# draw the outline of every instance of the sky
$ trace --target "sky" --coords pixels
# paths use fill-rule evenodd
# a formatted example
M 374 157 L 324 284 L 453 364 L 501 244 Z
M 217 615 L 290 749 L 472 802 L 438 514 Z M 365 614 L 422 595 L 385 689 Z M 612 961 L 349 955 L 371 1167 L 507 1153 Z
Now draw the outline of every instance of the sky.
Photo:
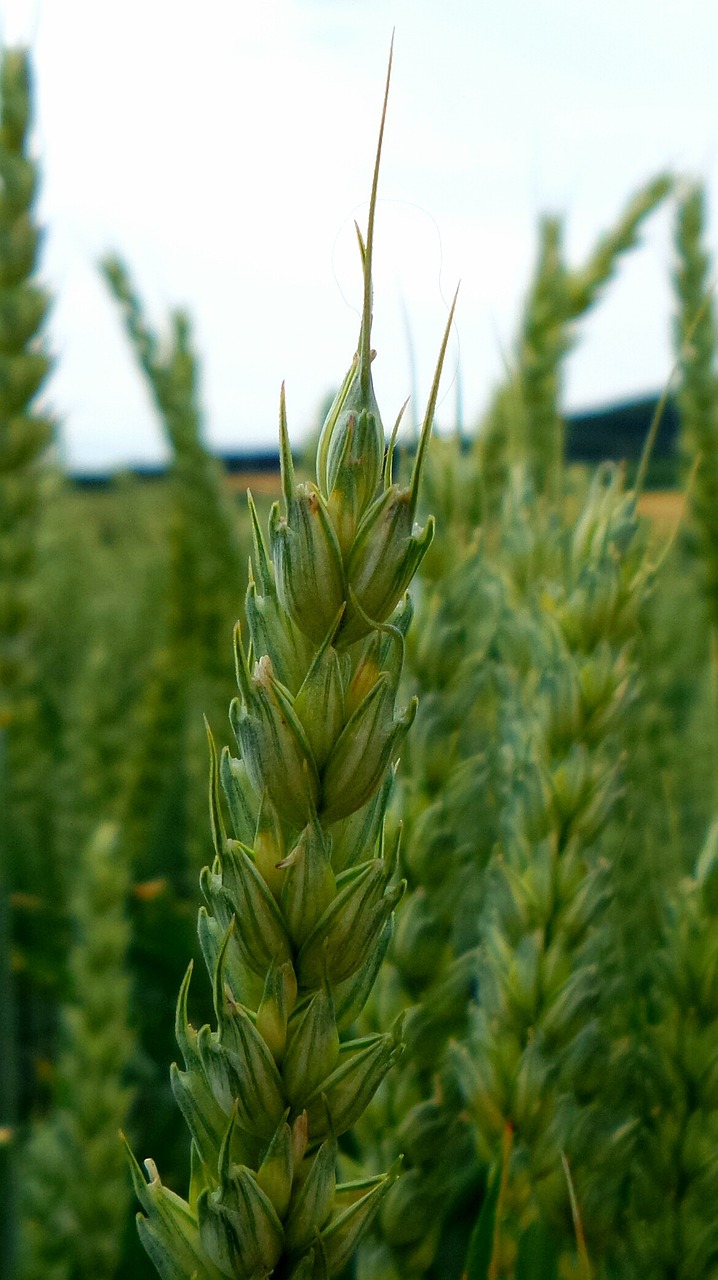
M 124 258 L 153 326 L 163 332 L 173 306 L 189 310 L 200 360 L 206 435 L 212 447 L 230 452 L 275 446 L 280 383 L 285 380 L 290 430 L 296 442 L 316 425 L 320 405 L 341 380 L 357 344 L 362 278 L 352 223 L 365 224 L 389 44 L 395 27 L 395 54 L 377 211 L 374 314 L 375 384 L 384 420 L 390 424 L 409 392 L 414 420 L 421 418 L 453 289 L 462 282 L 437 415 L 439 427 L 477 423 L 510 352 L 535 255 L 538 218 L 547 211 L 564 215 L 568 263 L 578 265 L 638 187 L 667 167 L 684 179 L 706 181 L 710 203 L 718 173 L 718 4 L 707 0 L 414 0 L 16 0 L 0 0 L 0 41 L 30 46 L 37 87 L 33 148 L 43 176 L 37 216 L 46 229 L 39 274 L 54 298 L 47 336 L 56 364 L 44 394 L 58 421 L 61 453 L 73 469 L 90 470 L 156 461 L 167 456 L 160 426 L 96 263 L 110 250 Z M 566 369 L 564 400 L 568 412 L 663 388 L 671 370 L 672 209 L 665 207 L 647 223 L 641 248 L 628 257 L 593 314 L 584 321 Z

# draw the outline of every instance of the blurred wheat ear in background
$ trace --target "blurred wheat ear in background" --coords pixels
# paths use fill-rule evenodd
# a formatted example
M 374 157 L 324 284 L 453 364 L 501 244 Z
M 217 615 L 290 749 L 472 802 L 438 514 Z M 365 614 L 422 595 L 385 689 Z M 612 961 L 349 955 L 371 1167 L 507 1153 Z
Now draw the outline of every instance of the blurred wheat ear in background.
M 0 1061 L 3 1084 L 0 1117 L 0 1169 L 2 1173 L 2 1240 L 0 1258 L 10 1267 L 13 1254 L 15 1200 L 11 1164 L 16 1137 L 18 1096 L 27 1062 L 24 1052 L 28 1045 L 46 1045 L 51 1011 L 43 985 L 41 939 L 57 886 L 53 865 L 43 866 L 42 827 L 47 805 L 46 773 L 39 696 L 36 557 L 43 462 L 53 429 L 49 420 L 33 409 L 33 402 L 49 370 L 50 360 L 41 335 L 49 300 L 35 278 L 40 233 L 34 219 L 37 173 L 28 145 L 32 111 L 32 88 L 29 61 L 23 50 L 4 53 L 0 70 L 0 411 L 0 797 L 3 803 L 0 818 Z M 14 997 L 22 1011 L 23 1034 L 18 1036 Z M 8 903 L 16 904 L 11 916 Z

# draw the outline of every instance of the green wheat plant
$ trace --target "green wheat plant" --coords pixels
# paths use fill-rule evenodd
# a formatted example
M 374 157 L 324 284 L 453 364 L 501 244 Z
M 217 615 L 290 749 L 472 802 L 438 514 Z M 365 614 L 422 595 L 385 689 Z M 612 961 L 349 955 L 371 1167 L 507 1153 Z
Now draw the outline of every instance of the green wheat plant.
M 131 825 L 127 835 L 140 848 L 144 838 L 135 820 L 144 809 L 133 798 L 149 791 L 145 780 L 167 761 L 182 756 L 184 777 L 174 793 L 175 809 L 184 811 L 187 834 L 187 870 L 195 874 L 202 861 L 201 797 L 204 793 L 205 754 L 203 712 L 217 730 L 229 690 L 223 654 L 223 641 L 235 618 L 243 573 L 243 555 L 234 511 L 224 487 L 221 468 L 205 444 L 199 394 L 199 371 L 188 314 L 180 309 L 172 312 L 170 340 L 163 344 L 148 323 L 126 267 L 117 256 L 107 256 L 101 264 L 102 273 L 121 311 L 134 354 L 147 382 L 172 451 L 171 476 L 172 505 L 168 533 L 169 550 L 166 638 L 151 661 L 136 750 L 129 764 L 127 809 Z M 169 752 L 154 752 L 148 725 L 155 721 L 168 728 L 173 714 L 177 746 Z M 156 793 L 163 790 L 163 778 L 158 777 Z
M 561 404 L 564 359 L 578 339 L 578 322 L 591 310 L 615 272 L 622 256 L 636 246 L 644 221 L 671 193 L 674 183 L 670 175 L 662 174 L 649 181 L 634 195 L 611 230 L 602 236 L 582 264 L 571 268 L 563 251 L 563 220 L 548 215 L 540 221 L 536 266 L 525 300 L 515 342 L 509 354 L 507 376 L 495 393 L 478 431 L 472 457 L 481 478 L 485 519 L 497 515 L 515 463 L 526 465 L 537 494 L 559 499 L 563 480 L 565 428 Z
M 536 1011 L 507 994 L 505 985 L 521 981 L 521 960 L 510 956 L 535 949 L 538 964 L 541 931 L 552 938 L 572 916 L 563 969 L 556 970 L 551 1002 L 563 989 L 606 891 L 594 844 L 616 797 L 616 722 L 621 706 L 630 705 L 627 658 L 635 633 L 641 590 L 641 531 L 617 472 L 599 473 L 578 515 L 552 509 L 537 513 L 530 486 L 517 483 L 506 499 L 502 527 L 492 549 L 470 550 L 451 575 L 426 585 L 419 607 L 418 626 L 407 651 L 422 707 L 406 752 L 398 796 L 404 827 L 400 864 L 409 886 L 395 938 L 363 1019 L 406 1011 L 406 1053 L 357 1128 L 364 1162 L 371 1168 L 381 1153 L 404 1152 L 406 1174 L 387 1194 L 373 1239 L 360 1249 L 361 1276 L 428 1275 L 439 1249 L 447 1247 L 444 1220 L 460 1211 L 472 1187 L 475 1198 L 507 1123 L 517 1123 L 513 1111 L 495 1108 L 489 1138 L 468 1140 L 465 1074 L 455 1067 L 472 1062 L 480 1072 L 519 1043 L 518 1021 L 525 1015 L 528 1040 Z M 595 967 L 584 959 L 582 992 L 571 982 L 579 1013 L 595 991 Z M 558 1146 L 548 1156 L 553 1192 L 562 1209 L 566 1199 Z M 527 886 L 521 914 L 507 891 L 536 878 L 544 885 L 543 909 Z M 472 1039 L 481 1016 L 493 1027 L 491 1047 Z M 514 1175 L 526 1158 L 515 1141 L 510 1198 L 516 1208 Z M 554 1043 L 545 1063 L 558 1070 L 560 1045 Z M 517 1063 L 502 1057 L 507 1089 Z M 501 919 L 505 936 L 491 947 Z M 544 1118 L 551 1121 L 551 1101 L 544 1098 Z M 563 1080 L 562 1107 L 572 1087 Z M 478 991 L 478 1009 L 469 1012 Z
M 18 1094 L 32 1093 L 32 1063 L 39 1048 L 48 1045 L 48 1020 L 42 996 L 42 923 L 47 925 L 47 907 L 52 898 L 52 871 L 42 866 L 42 827 L 45 796 L 38 766 L 44 752 L 39 701 L 38 598 L 34 589 L 43 468 L 53 429 L 49 418 L 38 409 L 36 400 L 51 366 L 43 331 L 50 300 L 35 276 L 41 236 L 34 216 L 38 173 L 30 148 L 32 121 L 32 82 L 29 58 L 22 48 L 3 51 L 0 67 L 0 734 L 2 809 L 0 816 L 0 913 L 3 923 L 0 939 L 0 978 L 3 1030 L 0 1052 L 0 1126 L 6 1135 L 0 1147 L 0 1264 L 11 1260 L 15 1228 L 4 1216 L 14 1202 L 9 1158 L 17 1124 Z M 14 989 L 25 1016 L 16 1036 L 13 1002 Z
M 614 227 L 600 239 L 584 264 L 573 269 L 564 264 L 561 243 L 561 224 L 556 218 L 543 220 L 535 281 L 525 310 L 517 361 L 525 419 L 526 445 L 532 479 L 538 492 L 556 495 L 563 465 L 565 429 L 560 409 L 561 367 L 563 357 L 576 341 L 575 322 L 590 310 L 616 269 L 620 257 L 636 245 L 644 221 L 667 197 L 674 185 L 670 175 L 662 174 L 651 180 L 632 197 Z
M 177 576 L 176 590 L 182 593 L 177 605 L 182 614 L 176 625 L 185 642 L 206 666 L 211 658 L 217 666 L 221 663 L 219 633 L 226 618 L 236 612 L 237 581 L 241 581 L 243 564 L 235 514 L 224 486 L 220 465 L 208 449 L 203 437 L 203 416 L 199 400 L 199 365 L 193 346 L 190 320 L 185 310 L 172 311 L 170 340 L 162 343 L 145 318 L 125 265 L 116 257 L 106 257 L 102 264 L 102 273 L 121 310 L 133 351 L 148 383 L 172 453 L 171 475 L 175 504 L 176 537 L 180 548 L 176 554 L 181 563 Z
M 718 376 L 716 369 L 716 329 L 710 275 L 710 260 L 704 244 L 706 214 L 704 190 L 696 185 L 686 192 L 679 203 L 675 229 L 677 263 L 674 278 L 679 307 L 674 332 L 680 375 L 678 401 L 681 429 L 681 446 L 687 466 L 697 465 L 692 497 L 693 514 L 701 553 L 708 609 L 713 626 L 718 618 Z
M 159 1013 L 173 999 L 192 945 L 192 918 L 197 875 L 206 857 L 206 717 L 216 734 L 224 724 L 234 681 L 225 656 L 246 578 L 246 545 L 222 468 L 206 444 L 200 392 L 200 367 L 187 312 L 172 311 L 167 335 L 162 336 L 152 328 L 125 264 L 116 256 L 107 256 L 101 264 L 102 273 L 121 314 L 134 356 L 149 390 L 171 452 L 167 489 L 153 525 L 159 563 L 154 594 L 150 594 L 135 628 L 149 640 L 133 665 L 140 673 L 123 704 L 121 720 L 124 750 L 116 771 L 120 781 L 112 811 L 120 826 L 123 856 L 129 860 L 136 881 L 134 965 L 138 978 L 134 1017 L 141 1054 L 148 1140 L 162 1144 L 169 1178 L 175 1182 L 184 1175 L 186 1157 L 176 1133 L 174 1102 L 166 1075 L 166 1060 L 171 1051 L 171 1028 L 157 1034 Z
M 426 1275 L 436 1256 L 447 1213 L 482 1183 L 468 1117 L 444 1106 L 435 1075 L 449 1039 L 466 1037 L 468 1011 L 474 994 L 483 872 L 495 842 L 497 815 L 492 788 L 495 697 L 493 647 L 506 601 L 503 582 L 482 550 L 472 549 L 441 582 L 425 584 L 407 643 L 407 686 L 420 695 L 417 719 L 404 753 L 392 811 L 401 817 L 400 869 L 408 884 L 396 932 L 361 1023 L 369 1030 L 404 1012 L 405 1053 L 356 1128 L 364 1169 L 404 1155 L 403 1177 L 389 1190 L 371 1239 L 362 1244 L 359 1256 L 360 1277 Z
M 619 790 L 620 726 L 633 697 L 631 660 L 641 599 L 650 577 L 631 495 L 623 493 L 618 473 L 598 473 L 577 519 L 565 529 L 555 518 L 542 526 L 531 506 L 508 504 L 501 562 L 513 585 L 514 613 L 508 615 L 500 643 L 504 659 L 504 704 L 498 725 L 504 776 L 496 854 L 484 884 L 477 1000 L 466 1039 L 449 1047 L 446 1065 L 474 1121 L 478 1154 L 488 1166 L 495 1162 L 508 1125 L 513 1135 L 504 1202 L 505 1222 L 496 1275 L 511 1275 L 519 1236 L 537 1217 L 559 1225 L 569 1206 L 560 1153 L 566 1150 L 577 1164 L 591 1159 L 590 1142 L 582 1137 L 608 1049 L 608 1037 L 595 1018 L 603 929 L 598 927 L 611 883 L 601 841 Z
M 36 552 L 42 462 L 52 435 L 52 423 L 35 408 L 35 399 L 51 367 L 42 331 L 48 309 L 48 296 L 35 280 L 40 233 L 33 216 L 38 175 L 28 147 L 31 124 L 31 74 L 27 55 L 21 50 L 8 50 L 3 53 L 0 79 L 0 327 L 0 713 L 8 728 L 9 795 L 17 839 L 23 838 L 27 852 L 32 849 L 32 833 L 37 824 L 37 788 L 30 780 L 35 771 L 28 758 L 36 744 L 34 677 L 32 573 Z
M 568 307 L 567 267 L 564 260 L 561 219 L 547 215 L 540 222 L 538 254 L 534 280 L 523 318 L 518 361 L 528 466 L 537 491 L 543 493 L 549 490 L 554 498 L 563 463 L 563 424 L 559 405 L 560 375 L 564 356 L 568 350 L 569 338 L 567 323 Z
M 38 873 L 42 803 L 38 795 L 36 768 L 40 742 L 36 640 L 37 600 L 33 594 L 43 462 L 52 434 L 52 422 L 35 408 L 36 397 L 51 367 L 42 330 L 50 302 L 35 277 L 41 235 L 33 217 L 38 174 L 28 146 L 31 126 L 31 76 L 28 58 L 22 49 L 4 52 L 0 69 L 0 247 L 0 718 L 6 731 L 8 844 L 17 851 L 8 870 L 10 888 L 34 894 L 42 877 Z
M 718 827 L 713 823 L 694 869 L 666 898 L 660 950 L 654 955 L 654 982 L 643 1008 L 643 1036 L 638 1050 L 641 1085 L 641 1125 L 622 1229 L 613 1244 L 618 1274 L 634 1277 L 700 1277 L 710 1280 L 718 1274 L 718 1230 L 715 1212 L 718 1180 L 718 933 L 715 922 L 718 909 Z
M 336 1182 L 337 1140 L 352 1127 L 401 1051 L 401 1025 L 363 1038 L 345 1038 L 366 1000 L 391 934 L 393 912 L 404 888 L 394 880 L 397 846 L 383 830 L 393 762 L 417 709 L 413 701 L 397 715 L 395 703 L 410 610 L 404 594 L 432 537 L 433 524 L 414 530 L 418 489 L 453 312 L 449 318 L 410 484 L 395 484 L 371 377 L 372 252 L 379 162 L 386 107 L 385 97 L 366 239 L 359 237 L 364 277 L 364 300 L 358 352 L 325 422 L 317 452 L 317 484 L 297 484 L 288 439 L 284 395 L 279 410 L 284 510 L 277 503 L 269 518 L 269 546 L 255 520 L 255 546 L 246 606 L 247 634 L 237 627 L 235 653 L 239 695 L 229 710 L 241 757 L 211 752 L 210 802 L 216 861 L 203 872 L 199 934 L 213 989 L 216 1028 L 191 1026 L 187 1006 L 191 969 L 181 989 L 176 1029 L 185 1069 L 173 1069 L 173 1088 L 192 1137 L 193 1171 L 186 1202 L 164 1187 L 151 1160 L 148 1183 L 134 1164 L 135 1185 L 145 1213 L 138 1220 L 143 1243 L 163 1277 L 290 1275 L 294 1277 L 330 1276 L 342 1271 L 398 1169 L 355 1183 Z M 221 784 L 230 820 L 228 836 L 220 800 Z
M 71 993 L 62 1013 L 61 1046 L 54 1079 L 55 1108 L 35 1125 L 21 1160 L 21 1234 L 18 1276 L 25 1280 L 113 1280 L 119 1263 L 131 1196 L 118 1130 L 127 1123 L 132 1096 L 126 1080 L 134 1042 L 129 1026 L 129 977 L 126 966 L 130 931 L 126 913 L 129 882 L 127 863 L 118 855 L 118 830 L 107 822 L 93 831 L 75 865 L 75 887 L 70 908 L 75 938 L 69 961 Z

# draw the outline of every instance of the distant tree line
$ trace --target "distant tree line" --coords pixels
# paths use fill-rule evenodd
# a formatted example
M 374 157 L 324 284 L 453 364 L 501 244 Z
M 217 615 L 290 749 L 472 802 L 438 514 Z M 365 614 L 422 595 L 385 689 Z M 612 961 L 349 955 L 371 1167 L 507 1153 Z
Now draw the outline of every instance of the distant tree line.
M 604 461 L 627 462 L 629 472 L 638 462 L 646 437 L 659 404 L 658 396 L 648 396 L 566 417 L 566 453 L 568 462 L 594 464 Z M 648 476 L 649 488 L 671 487 L 678 483 L 679 458 L 678 449 L 679 418 L 676 404 L 669 399 L 662 411 Z M 218 457 L 229 475 L 279 475 L 280 465 L 278 449 L 265 449 L 219 452 Z M 95 489 L 109 485 L 112 478 L 110 470 L 92 472 L 76 472 L 72 478 L 79 487 Z M 147 464 L 130 468 L 133 474 L 146 480 L 159 479 L 165 475 L 164 464 Z

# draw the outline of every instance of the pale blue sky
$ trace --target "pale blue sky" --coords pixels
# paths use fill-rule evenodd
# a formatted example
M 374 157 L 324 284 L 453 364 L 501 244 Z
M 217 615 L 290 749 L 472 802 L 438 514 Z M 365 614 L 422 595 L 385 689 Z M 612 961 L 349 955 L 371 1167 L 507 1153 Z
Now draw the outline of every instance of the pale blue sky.
M 88 467 L 162 457 L 162 437 L 95 264 L 107 249 L 123 255 L 157 326 L 173 304 L 186 305 L 195 321 L 210 442 L 231 449 L 274 444 L 280 381 L 286 379 L 290 424 L 296 437 L 314 421 L 321 397 L 342 377 L 355 345 L 360 284 L 352 221 L 364 221 L 391 28 L 396 27 L 395 61 L 378 210 L 375 305 L 376 385 L 385 420 L 390 422 L 411 386 L 403 312 L 408 312 L 422 397 L 428 389 L 448 301 L 460 277 L 461 297 L 438 420 L 447 427 L 454 417 L 453 373 L 460 360 L 465 421 L 475 421 L 502 369 L 533 260 L 537 218 L 543 210 L 566 213 L 569 257 L 579 260 L 639 185 L 665 166 L 705 179 L 712 194 L 718 161 L 718 7 L 713 0 L 483 0 L 43 0 L 0 0 L 0 26 L 7 42 L 31 41 L 38 91 L 36 146 L 44 174 L 40 213 L 47 230 L 41 272 L 56 297 L 50 331 L 57 364 L 47 394 L 61 421 L 63 446 L 71 464 Z M 585 407 L 661 386 L 670 371 L 670 213 L 653 218 L 642 249 L 631 257 L 584 330 L 567 369 L 566 406 Z

